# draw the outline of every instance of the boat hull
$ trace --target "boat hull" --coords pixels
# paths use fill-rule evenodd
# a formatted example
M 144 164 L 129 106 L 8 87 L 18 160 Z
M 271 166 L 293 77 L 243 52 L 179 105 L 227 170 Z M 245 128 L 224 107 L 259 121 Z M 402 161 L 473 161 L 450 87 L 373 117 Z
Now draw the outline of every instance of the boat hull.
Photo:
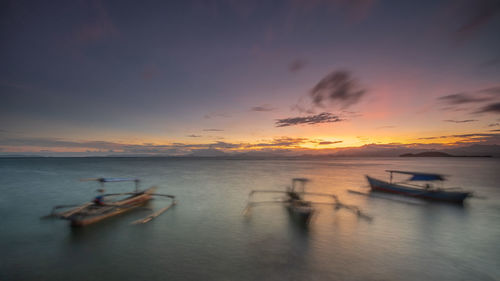
M 84 209 L 66 218 L 71 221 L 71 226 L 80 227 L 90 225 L 111 217 L 116 216 L 121 214 L 132 210 L 136 208 L 144 205 L 153 198 L 150 194 L 156 189 L 151 188 L 137 195 L 135 195 L 117 202 L 114 202 L 113 205 L 106 205 L 102 206 L 98 205 L 91 205 Z
M 420 198 L 428 200 L 439 201 L 462 204 L 465 199 L 472 194 L 469 192 L 443 191 L 445 190 L 427 190 L 416 188 L 414 188 L 396 184 L 393 184 L 380 180 L 367 176 L 366 177 L 372 190 L 377 191 L 398 194 L 404 195 L 406 196 Z
M 293 218 L 305 223 L 309 222 L 314 212 L 314 208 L 312 206 L 304 205 L 300 205 L 291 203 L 287 205 L 286 206 L 286 210 L 287 209 L 289 213 Z

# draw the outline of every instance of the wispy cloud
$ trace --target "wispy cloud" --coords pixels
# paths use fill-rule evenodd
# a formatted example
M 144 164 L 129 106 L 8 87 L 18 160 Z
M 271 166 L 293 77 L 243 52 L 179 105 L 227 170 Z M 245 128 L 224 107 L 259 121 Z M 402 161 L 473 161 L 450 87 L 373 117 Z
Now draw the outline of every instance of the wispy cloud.
M 82 156 L 95 155 L 140 155 L 173 156 L 191 155 L 198 156 L 223 156 L 242 153 L 249 155 L 267 155 L 271 153 L 275 155 L 288 155 L 315 154 L 334 153 L 341 156 L 348 151 L 363 151 L 367 155 L 377 155 L 380 150 L 395 154 L 408 153 L 399 149 L 409 150 L 420 149 L 448 149 L 473 144 L 500 144 L 500 134 L 500 130 L 489 130 L 493 133 L 482 133 L 447 135 L 423 138 L 428 140 L 452 137 L 459 138 L 459 140 L 445 144 L 441 142 L 433 143 L 417 143 L 403 144 L 399 143 L 379 144 L 371 144 L 358 147 L 333 148 L 327 146 L 343 142 L 341 140 L 335 141 L 288 137 L 280 137 L 255 143 L 239 142 L 216 142 L 192 144 L 180 143 L 158 144 L 151 143 L 131 144 L 102 141 L 75 141 L 50 138 L 0 138 L 0 150 L 2 154 L 21 152 L 35 153 L 42 152 L 51 155 L 66 155 L 72 153 Z M 324 146 L 320 149 L 314 149 L 306 148 L 308 144 Z
M 500 114 L 500 102 L 496 102 L 498 103 L 494 103 L 486 105 L 480 108 L 476 113 L 491 113 Z
M 187 137 L 196 138 L 202 137 L 202 135 L 190 134 L 191 135 L 187 135 Z
M 331 105 L 339 105 L 343 110 L 356 103 L 366 94 L 366 90 L 362 89 L 357 80 L 353 78 L 350 72 L 345 70 L 341 70 L 337 71 L 333 71 L 320 80 L 312 89 L 309 94 L 314 105 L 322 108 L 326 108 Z
M 307 64 L 307 62 L 305 60 L 301 59 L 295 59 L 289 64 L 288 69 L 290 72 L 295 73 L 296 73 L 303 69 Z
M 322 145 L 327 145 L 341 143 L 344 141 L 322 141 L 317 144 Z
M 466 123 L 475 122 L 479 120 L 472 119 L 468 119 L 466 120 L 443 120 L 444 122 L 457 123 Z
M 296 147 L 307 142 L 309 142 L 309 139 L 305 138 L 296 138 L 286 137 L 282 137 L 280 138 L 276 138 L 271 141 L 258 143 L 256 144 L 248 144 L 247 147 L 284 147 L 282 146 L 291 147 Z
M 438 101 L 446 105 L 442 110 L 455 111 L 461 111 L 466 110 L 472 113 L 496 113 L 496 114 L 500 113 L 500 86 L 495 86 L 474 91 L 470 92 L 466 92 L 442 96 L 437 98 Z
M 225 130 L 221 129 L 210 128 L 208 129 L 203 129 L 203 131 L 214 132 L 220 132 Z
M 420 140 L 433 140 L 444 139 L 455 138 L 462 139 L 454 143 L 472 143 L 495 144 L 499 144 L 500 142 L 500 134 L 494 133 L 471 133 L 469 134 L 460 134 L 446 135 L 427 137 L 417 138 Z
M 497 87 L 492 87 L 479 90 L 478 92 L 481 93 L 490 94 L 488 95 L 496 96 L 500 95 L 500 86 L 495 86 Z
M 345 110 L 349 107 L 359 102 L 366 93 L 366 90 L 362 88 L 357 80 L 353 78 L 350 72 L 345 70 L 336 70 L 323 77 L 309 92 L 306 96 L 301 97 L 298 102 L 292 106 L 292 110 L 296 110 L 302 113 L 315 114 L 318 109 L 325 112 L 316 115 L 302 116 L 282 119 L 278 119 L 275 123 L 276 127 L 283 127 L 302 124 L 312 125 L 322 123 L 329 123 L 343 121 L 346 119 L 339 116 L 325 111 L 336 108 L 341 110 L 343 116 L 348 116 L 355 117 L 360 115 L 359 113 Z
M 296 125 L 303 125 L 301 124 L 309 125 L 313 125 L 323 123 L 331 123 L 343 121 L 339 116 L 326 112 L 315 115 L 308 116 L 302 117 L 295 117 L 291 118 L 277 119 L 275 123 L 276 127 L 284 127 Z
M 276 109 L 270 105 L 266 104 L 263 105 L 257 106 L 255 106 L 250 109 L 251 111 L 262 112 L 272 111 Z
M 500 126 L 500 123 L 492 123 L 487 126 L 490 127 Z
M 50 149 L 52 151 L 57 151 L 62 149 L 66 151 L 111 152 L 125 154 L 129 153 L 177 155 L 184 155 L 195 151 L 202 150 L 245 151 L 250 149 L 277 148 L 289 147 L 292 148 L 298 148 L 303 144 L 311 141 L 306 138 L 301 138 L 281 137 L 263 141 L 257 143 L 239 142 L 229 142 L 219 141 L 208 143 L 189 144 L 183 143 L 156 144 L 152 143 L 132 144 L 103 141 L 77 141 L 54 138 L 39 138 L 22 137 L 18 138 L 0 138 L 0 148 L 5 150 L 5 148 L 26 148 L 32 151 L 37 151 Z M 188 135 L 191 137 L 200 137 L 197 135 Z
M 456 94 L 453 94 L 440 97 L 437 99 L 451 105 L 457 105 L 471 103 L 475 103 L 487 101 L 491 100 L 491 98 L 487 97 L 475 97 L 469 94 L 465 93 L 460 93 Z

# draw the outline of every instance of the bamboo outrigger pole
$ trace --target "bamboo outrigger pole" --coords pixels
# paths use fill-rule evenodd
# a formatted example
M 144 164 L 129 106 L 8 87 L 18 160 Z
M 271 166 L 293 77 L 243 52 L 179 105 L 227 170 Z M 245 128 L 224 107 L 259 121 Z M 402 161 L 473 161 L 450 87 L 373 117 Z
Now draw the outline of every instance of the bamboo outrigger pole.
M 173 206 L 177 204 L 177 202 L 176 200 L 172 200 L 174 201 L 169 205 L 146 217 L 141 219 L 135 220 L 137 221 L 132 222 L 132 224 L 143 224 L 148 222 L 152 220 L 160 215 L 165 212 Z

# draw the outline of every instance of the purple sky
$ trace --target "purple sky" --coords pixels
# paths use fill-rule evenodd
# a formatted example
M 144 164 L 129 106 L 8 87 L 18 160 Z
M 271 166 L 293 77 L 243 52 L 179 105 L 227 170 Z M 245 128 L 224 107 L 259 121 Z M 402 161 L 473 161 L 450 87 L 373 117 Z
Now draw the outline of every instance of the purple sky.
M 388 1 L 360 0 L 268 1 L 0 1 L 0 152 L 99 152 L 183 154 L 198 150 L 240 151 L 274 149 L 293 150 L 352 147 L 374 144 L 398 144 L 461 145 L 470 143 L 499 144 L 500 100 L 500 0 L 454 1 Z

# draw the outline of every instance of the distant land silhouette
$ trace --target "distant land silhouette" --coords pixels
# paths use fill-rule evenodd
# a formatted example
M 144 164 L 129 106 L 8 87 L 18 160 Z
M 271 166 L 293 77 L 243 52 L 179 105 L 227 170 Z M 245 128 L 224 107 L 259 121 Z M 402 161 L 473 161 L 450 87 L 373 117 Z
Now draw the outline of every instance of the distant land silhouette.
M 401 154 L 400 157 L 493 157 L 490 155 L 452 155 L 448 153 L 436 151 L 426 151 L 428 152 L 414 153 L 409 153 Z
M 217 149 L 197 149 L 183 155 L 170 155 L 167 153 L 125 153 L 121 152 L 115 153 L 110 153 L 106 151 L 92 152 L 52 152 L 26 153 L 14 152 L 12 153 L 0 152 L 0 158 L 47 157 L 159 157 L 182 158 L 210 158 L 233 159 L 275 159 L 282 158 L 287 159 L 310 158 L 360 157 L 500 157 L 500 145 L 481 145 L 477 144 L 468 146 L 464 146 L 435 150 L 427 148 L 409 147 L 402 145 L 369 144 L 359 147 L 351 147 L 331 149 L 315 150 L 302 150 L 296 151 L 288 149 L 278 150 L 259 150 L 244 152 L 229 152 Z

